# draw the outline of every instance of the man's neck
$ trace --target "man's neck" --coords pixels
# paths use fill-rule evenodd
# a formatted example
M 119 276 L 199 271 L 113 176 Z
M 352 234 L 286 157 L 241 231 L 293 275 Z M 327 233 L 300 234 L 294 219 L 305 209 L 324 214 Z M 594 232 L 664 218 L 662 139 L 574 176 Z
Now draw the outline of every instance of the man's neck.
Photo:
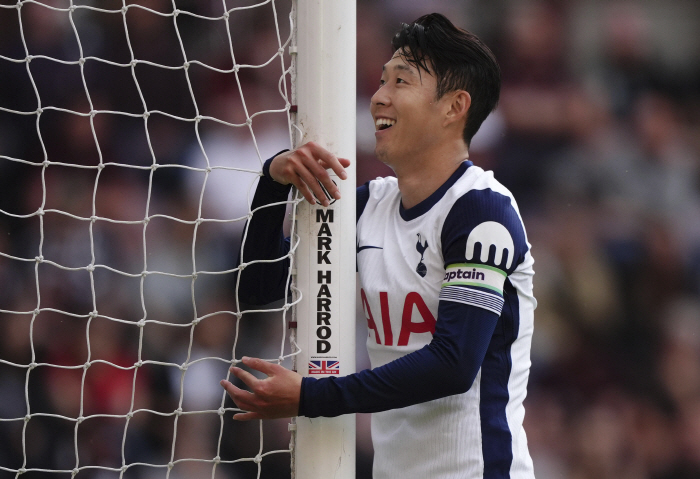
M 397 177 L 403 207 L 409 209 L 427 198 L 446 182 L 464 160 L 469 157 L 466 146 L 462 148 L 454 148 L 444 151 L 429 153 L 417 158 L 411 162 L 404 162 L 401 167 L 394 169 Z

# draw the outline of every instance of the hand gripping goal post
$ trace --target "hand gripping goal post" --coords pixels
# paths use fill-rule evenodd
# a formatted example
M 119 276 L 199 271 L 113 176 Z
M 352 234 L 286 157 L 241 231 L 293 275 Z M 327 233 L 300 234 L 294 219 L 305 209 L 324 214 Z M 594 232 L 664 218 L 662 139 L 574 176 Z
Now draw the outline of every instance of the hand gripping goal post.
M 135 478 L 167 477 L 354 478 L 354 416 L 236 423 L 230 417 L 238 411 L 217 383 L 242 356 L 258 356 L 315 377 L 354 373 L 355 162 L 340 185 L 343 199 L 327 208 L 311 207 L 296 194 L 286 202 L 291 214 L 291 245 L 289 278 L 290 298 L 263 308 L 240 303 L 236 274 L 247 265 L 236 263 L 245 222 L 255 214 L 249 207 L 264 160 L 279 150 L 314 140 L 341 157 L 355 159 L 355 0 L 0 0 L 0 391 L 0 478 L 64 477 Z

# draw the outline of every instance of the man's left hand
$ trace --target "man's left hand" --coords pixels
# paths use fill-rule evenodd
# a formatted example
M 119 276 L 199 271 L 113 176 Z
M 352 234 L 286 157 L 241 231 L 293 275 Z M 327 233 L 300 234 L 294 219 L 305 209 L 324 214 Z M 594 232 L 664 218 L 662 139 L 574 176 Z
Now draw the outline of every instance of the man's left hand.
M 242 381 L 249 387 L 250 391 L 242 390 L 226 380 L 222 380 L 220 383 L 232 398 L 237 407 L 247 412 L 235 414 L 234 420 L 269 419 L 293 417 L 298 415 L 302 377 L 297 373 L 287 369 L 280 365 L 255 358 L 242 357 L 242 363 L 248 367 L 266 374 L 268 377 L 264 379 L 259 379 L 243 369 L 236 367 L 230 367 L 231 373 Z

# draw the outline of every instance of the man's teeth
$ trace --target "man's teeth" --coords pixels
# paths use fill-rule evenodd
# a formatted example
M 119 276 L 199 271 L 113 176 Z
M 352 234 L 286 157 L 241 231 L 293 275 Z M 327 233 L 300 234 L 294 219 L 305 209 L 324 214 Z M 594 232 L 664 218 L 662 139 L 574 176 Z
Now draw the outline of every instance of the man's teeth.
M 378 118 L 375 124 L 377 129 L 382 129 L 387 128 L 393 126 L 396 122 L 396 120 L 384 118 Z

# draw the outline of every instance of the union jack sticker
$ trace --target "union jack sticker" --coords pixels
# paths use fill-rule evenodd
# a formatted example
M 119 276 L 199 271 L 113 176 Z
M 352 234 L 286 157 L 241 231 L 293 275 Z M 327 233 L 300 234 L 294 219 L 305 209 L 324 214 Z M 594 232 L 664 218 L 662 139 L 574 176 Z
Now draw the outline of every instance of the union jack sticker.
M 309 374 L 339 374 L 339 360 L 313 360 L 309 362 Z

